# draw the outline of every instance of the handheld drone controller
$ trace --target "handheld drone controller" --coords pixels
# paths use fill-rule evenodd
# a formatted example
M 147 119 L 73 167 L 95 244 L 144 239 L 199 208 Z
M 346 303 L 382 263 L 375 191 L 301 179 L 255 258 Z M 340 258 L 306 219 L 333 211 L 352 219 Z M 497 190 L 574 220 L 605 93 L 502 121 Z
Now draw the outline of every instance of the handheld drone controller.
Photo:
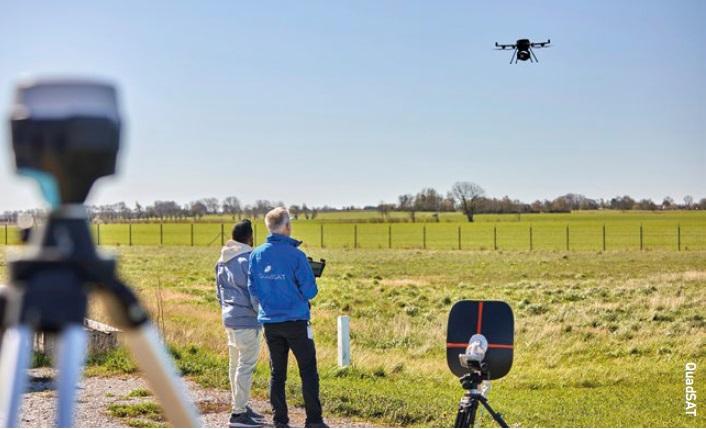
M 314 261 L 311 257 L 307 257 L 308 260 L 313 272 L 315 277 L 321 277 L 322 274 L 326 265 L 326 260 L 324 259 L 320 259 L 320 261 Z

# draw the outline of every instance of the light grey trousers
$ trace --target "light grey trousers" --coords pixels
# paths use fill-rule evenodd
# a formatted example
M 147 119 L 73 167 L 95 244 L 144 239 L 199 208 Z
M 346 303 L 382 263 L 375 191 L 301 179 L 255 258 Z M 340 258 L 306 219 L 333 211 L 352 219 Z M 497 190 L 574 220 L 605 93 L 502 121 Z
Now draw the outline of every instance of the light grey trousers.
M 244 413 L 249 402 L 254 370 L 257 363 L 260 347 L 261 329 L 234 329 L 226 328 L 228 341 L 229 357 L 229 379 L 231 387 L 232 399 L 232 412 L 237 414 Z

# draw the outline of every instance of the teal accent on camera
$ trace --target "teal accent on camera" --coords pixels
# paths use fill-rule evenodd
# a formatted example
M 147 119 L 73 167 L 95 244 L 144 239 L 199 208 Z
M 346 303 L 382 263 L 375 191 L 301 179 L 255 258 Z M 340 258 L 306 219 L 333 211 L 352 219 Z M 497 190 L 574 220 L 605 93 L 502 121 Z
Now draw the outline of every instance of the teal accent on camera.
M 42 194 L 45 200 L 50 204 L 52 208 L 60 207 L 61 201 L 58 185 L 54 177 L 50 174 L 39 170 L 28 168 L 22 168 L 17 170 L 20 175 L 29 177 L 34 179 L 39 183 Z

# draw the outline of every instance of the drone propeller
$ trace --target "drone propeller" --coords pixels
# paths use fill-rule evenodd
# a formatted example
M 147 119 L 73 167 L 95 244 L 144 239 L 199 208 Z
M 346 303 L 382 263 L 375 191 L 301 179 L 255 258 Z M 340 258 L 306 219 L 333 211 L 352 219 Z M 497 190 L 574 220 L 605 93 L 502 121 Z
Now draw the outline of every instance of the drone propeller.
M 551 44 L 551 40 L 549 39 L 545 42 L 536 42 L 530 43 L 530 46 L 534 48 L 540 48 L 551 47 L 550 42 Z
M 511 49 L 515 49 L 517 45 L 513 44 L 500 44 L 497 42 L 495 42 L 496 50 L 502 50 Z

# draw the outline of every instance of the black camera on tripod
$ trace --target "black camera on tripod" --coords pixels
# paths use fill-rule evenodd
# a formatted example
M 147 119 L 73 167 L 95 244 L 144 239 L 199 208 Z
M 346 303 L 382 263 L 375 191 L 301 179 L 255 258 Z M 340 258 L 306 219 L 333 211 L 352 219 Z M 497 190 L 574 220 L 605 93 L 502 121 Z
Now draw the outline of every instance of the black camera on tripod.
M 507 303 L 500 301 L 479 301 L 463 300 L 454 304 L 449 315 L 447 338 L 447 362 L 450 370 L 457 376 L 465 392 L 460 402 L 454 427 L 473 427 L 479 404 L 483 406 L 501 427 L 508 427 L 500 414 L 494 411 L 487 401 L 490 380 L 498 379 L 506 375 L 511 368 L 513 356 L 514 320 L 511 308 Z

